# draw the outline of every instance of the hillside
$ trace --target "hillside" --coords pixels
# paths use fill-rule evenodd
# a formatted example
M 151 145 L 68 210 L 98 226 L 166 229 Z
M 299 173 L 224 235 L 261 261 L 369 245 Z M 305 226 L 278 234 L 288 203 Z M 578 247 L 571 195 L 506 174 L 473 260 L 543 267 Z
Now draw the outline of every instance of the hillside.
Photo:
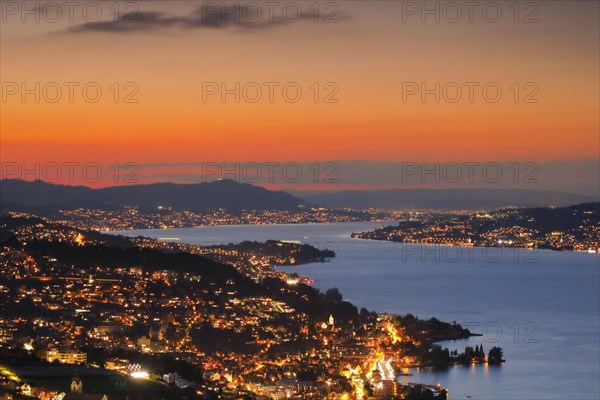
M 120 206 L 136 206 L 144 210 L 155 209 L 159 206 L 170 207 L 176 210 L 198 211 L 221 208 L 234 211 L 243 209 L 262 210 L 270 209 L 279 210 L 292 210 L 306 203 L 305 202 L 285 192 L 267 190 L 261 187 L 227 180 L 207 183 L 191 184 L 160 183 L 144 185 L 118 186 L 99 189 L 94 189 L 83 186 L 69 186 L 52 184 L 40 181 L 28 182 L 20 180 L 1 180 L 0 185 L 0 203 L 3 210 L 30 208 L 37 210 L 41 209 L 64 208 L 70 209 L 79 207 L 108 209 Z

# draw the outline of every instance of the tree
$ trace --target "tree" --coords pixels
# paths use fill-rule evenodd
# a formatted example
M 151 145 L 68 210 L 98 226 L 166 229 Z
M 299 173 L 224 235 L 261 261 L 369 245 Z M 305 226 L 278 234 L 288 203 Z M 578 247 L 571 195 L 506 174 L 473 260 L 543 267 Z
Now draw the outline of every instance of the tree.
M 363 324 L 367 323 L 369 322 L 370 314 L 370 312 L 365 308 L 363 306 L 360 310 L 360 319 Z
M 429 356 L 431 364 L 435 367 L 439 368 L 443 368 L 448 366 L 450 362 L 450 354 L 448 348 L 443 348 L 438 345 L 433 345 L 430 352 Z
M 464 353 L 467 358 L 470 359 L 474 356 L 475 351 L 471 346 L 467 346 L 465 349 Z
M 337 302 L 341 302 L 343 298 L 341 293 L 340 293 L 338 288 L 331 288 L 326 291 L 325 296 L 328 301 L 336 303 Z
M 503 350 L 499 347 L 494 347 L 489 351 L 488 358 L 488 362 L 491 363 L 501 363 L 503 360 Z
M 422 390 L 420 398 L 423 400 L 434 400 L 434 396 L 432 391 L 428 388 L 426 388 Z

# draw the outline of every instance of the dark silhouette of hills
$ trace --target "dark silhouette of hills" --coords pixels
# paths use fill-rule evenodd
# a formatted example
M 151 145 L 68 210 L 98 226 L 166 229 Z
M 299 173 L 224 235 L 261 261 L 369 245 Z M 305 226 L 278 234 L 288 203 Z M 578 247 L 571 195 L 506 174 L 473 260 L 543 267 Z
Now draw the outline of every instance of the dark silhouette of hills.
M 271 191 L 258 186 L 227 180 L 206 183 L 190 184 L 161 183 L 142 185 L 119 186 L 97 189 L 81 186 L 71 186 L 51 184 L 42 181 L 0 180 L 0 206 L 3 211 L 16 209 L 42 211 L 57 208 L 73 209 L 78 207 L 108 209 L 123 206 L 136 206 L 144 210 L 156 210 L 158 206 L 171 207 L 176 210 L 203 211 L 201 210 L 222 208 L 232 211 L 247 209 L 258 210 L 274 209 L 279 210 L 292 210 L 304 205 L 304 201 L 282 191 Z
M 349 190 L 325 193 L 293 191 L 294 195 L 312 204 L 325 207 L 363 209 L 373 208 L 386 209 L 436 209 L 440 210 L 467 209 L 475 210 L 479 209 L 492 210 L 510 206 L 523 207 L 565 206 L 575 204 L 598 201 L 595 197 L 572 193 L 553 191 L 543 191 L 523 189 L 390 189 L 388 190 L 365 191 Z
M 81 230 L 55 223 L 45 221 L 37 217 L 16 217 L 0 214 L 0 247 L 4 246 L 29 253 L 42 267 L 49 256 L 59 261 L 53 267 L 53 273 L 41 274 L 55 277 L 60 276 L 72 266 L 84 269 L 90 269 L 97 266 L 111 268 L 136 267 L 148 271 L 171 270 L 177 273 L 191 273 L 202 276 L 196 289 L 192 296 L 219 304 L 227 300 L 228 293 L 215 293 L 215 288 L 227 288 L 236 292 L 239 297 L 267 297 L 287 303 L 291 307 L 307 314 L 315 321 L 326 321 L 331 314 L 339 321 L 357 320 L 359 316 L 357 307 L 341 298 L 334 298 L 318 289 L 301 283 L 291 288 L 285 281 L 275 277 L 269 277 L 257 282 L 231 265 L 218 262 L 206 256 L 175 250 L 156 249 L 141 247 L 127 237 L 104 234 L 96 231 Z M 50 235 L 44 239 L 24 240 L 17 231 L 29 231 L 34 227 L 40 230 L 40 226 L 47 231 L 63 232 L 66 238 L 76 232 L 82 233 L 85 237 L 94 240 L 95 244 L 78 245 L 67 241 L 52 240 Z M 30 307 L 6 307 L 0 301 L 0 315 L 20 316 L 48 316 L 48 310 L 32 302 Z M 182 288 L 172 292 L 173 288 L 162 284 L 159 289 L 174 296 L 180 296 Z M 245 243 L 245 248 L 261 245 Z M 225 336 L 222 341 L 227 342 L 229 338 Z M 323 254 L 333 255 L 329 252 Z M 247 343 L 249 339 L 242 342 Z
M 454 209 L 491 210 L 512 206 L 529 208 L 533 207 L 562 206 L 599 201 L 596 197 L 566 192 L 519 189 L 396 189 L 369 191 L 350 190 L 334 192 L 293 191 L 293 195 L 282 191 L 271 191 L 261 187 L 229 180 L 194 184 L 161 183 L 142 185 L 119 186 L 97 189 L 81 186 L 71 186 L 52 184 L 41 181 L 0 180 L 0 209 L 4 211 L 11 210 L 29 212 L 39 215 L 47 215 L 59 208 L 65 209 L 84 208 L 112 209 L 124 206 L 136 206 L 143 210 L 156 210 L 158 206 L 170 207 L 175 210 L 199 211 L 222 208 L 232 211 L 247 210 L 293 210 L 301 206 L 317 205 L 332 208 L 366 209 L 370 208 L 389 209 L 427 209 L 450 210 Z

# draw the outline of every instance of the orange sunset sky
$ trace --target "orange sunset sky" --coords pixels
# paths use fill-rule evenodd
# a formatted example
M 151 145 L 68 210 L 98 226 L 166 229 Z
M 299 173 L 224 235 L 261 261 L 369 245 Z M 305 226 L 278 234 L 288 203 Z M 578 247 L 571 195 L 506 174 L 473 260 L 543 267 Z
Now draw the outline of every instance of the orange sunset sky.
M 75 161 L 108 164 L 119 162 L 156 163 L 218 161 L 280 161 L 339 160 L 399 161 L 524 160 L 542 162 L 599 157 L 599 3 L 595 1 L 538 1 L 535 9 L 520 8 L 518 18 L 509 7 L 514 2 L 501 2 L 502 16 L 497 23 L 487 21 L 478 7 L 471 23 L 465 14 L 459 22 L 435 21 L 431 15 L 422 23 L 420 13 L 410 14 L 402 1 L 339 1 L 333 9 L 322 2 L 318 23 L 313 20 L 309 2 L 297 2 L 306 16 L 296 23 L 281 19 L 283 5 L 274 9 L 275 23 L 263 16 L 258 23 L 241 23 L 230 18 L 215 24 L 200 20 L 203 2 L 191 1 L 177 2 L 137 1 L 138 21 L 125 26 L 123 21 L 114 22 L 110 1 L 102 4 L 102 19 L 94 23 L 83 17 L 81 8 L 75 8 L 72 23 L 66 15 L 52 23 L 54 9 L 38 10 L 42 17 L 23 13 L 22 7 L 34 7 L 34 2 L 13 2 L 19 9 L 3 8 L 0 40 L 2 93 L 1 114 L 1 162 L 35 163 Z M 276 88 L 274 102 L 267 101 L 266 88 L 259 102 L 236 101 L 229 95 L 223 103 L 218 94 L 203 101 L 203 86 L 205 82 L 233 83 L 296 82 L 302 89 L 302 98 L 296 103 L 286 102 Z M 425 82 L 430 88 L 437 82 L 479 82 L 472 102 L 468 101 L 466 88 L 456 103 L 428 96 L 423 103 L 419 94 L 403 100 L 403 82 Z M 37 104 L 33 94 L 22 97 L 21 87 L 34 88 L 37 81 L 42 87 L 49 83 L 78 82 L 72 103 L 68 100 L 66 86 L 55 104 L 43 96 Z M 502 98 L 494 104 L 483 99 L 480 86 L 491 81 L 502 89 Z M 102 98 L 96 103 L 86 102 L 80 88 L 90 81 L 102 88 Z M 323 103 L 324 85 L 330 81 L 338 88 L 337 103 Z M 137 103 L 123 103 L 126 82 L 135 83 Z M 534 83 L 536 104 L 524 102 L 527 82 Z M 119 100 L 115 103 L 111 86 L 117 81 L 120 87 Z M 310 88 L 317 81 L 321 89 L 317 103 Z M 337 23 L 324 23 L 323 17 L 333 12 Z M 520 89 L 517 103 L 511 86 L 517 81 Z M 524 23 L 528 15 L 538 22 Z

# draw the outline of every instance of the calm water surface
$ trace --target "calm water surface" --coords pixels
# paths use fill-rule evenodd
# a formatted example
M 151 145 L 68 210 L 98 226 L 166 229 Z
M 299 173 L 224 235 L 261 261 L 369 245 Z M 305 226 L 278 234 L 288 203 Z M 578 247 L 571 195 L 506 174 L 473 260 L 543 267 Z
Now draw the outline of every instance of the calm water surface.
M 502 346 L 507 362 L 501 366 L 455 366 L 445 371 L 411 370 L 412 377 L 400 377 L 404 381 L 440 383 L 449 390 L 451 399 L 534 399 L 600 399 L 600 256 L 594 254 L 504 249 L 501 253 L 494 249 L 424 246 L 353 239 L 349 237 L 352 232 L 371 230 L 383 224 L 374 222 L 355 223 L 223 226 L 183 229 L 147 230 L 120 232 L 129 236 L 142 235 L 157 238 L 180 238 L 181 242 L 203 244 L 239 242 L 245 240 L 298 240 L 322 249 L 327 248 L 336 250 L 337 258 L 328 263 L 320 263 L 283 268 L 316 280 L 314 285 L 321 289 L 338 287 L 346 299 L 361 307 L 382 312 L 411 313 L 423 318 L 435 317 L 447 321 L 456 321 L 485 336 L 442 344 L 461 351 L 468 345 L 483 344 L 486 353 L 493 346 Z

